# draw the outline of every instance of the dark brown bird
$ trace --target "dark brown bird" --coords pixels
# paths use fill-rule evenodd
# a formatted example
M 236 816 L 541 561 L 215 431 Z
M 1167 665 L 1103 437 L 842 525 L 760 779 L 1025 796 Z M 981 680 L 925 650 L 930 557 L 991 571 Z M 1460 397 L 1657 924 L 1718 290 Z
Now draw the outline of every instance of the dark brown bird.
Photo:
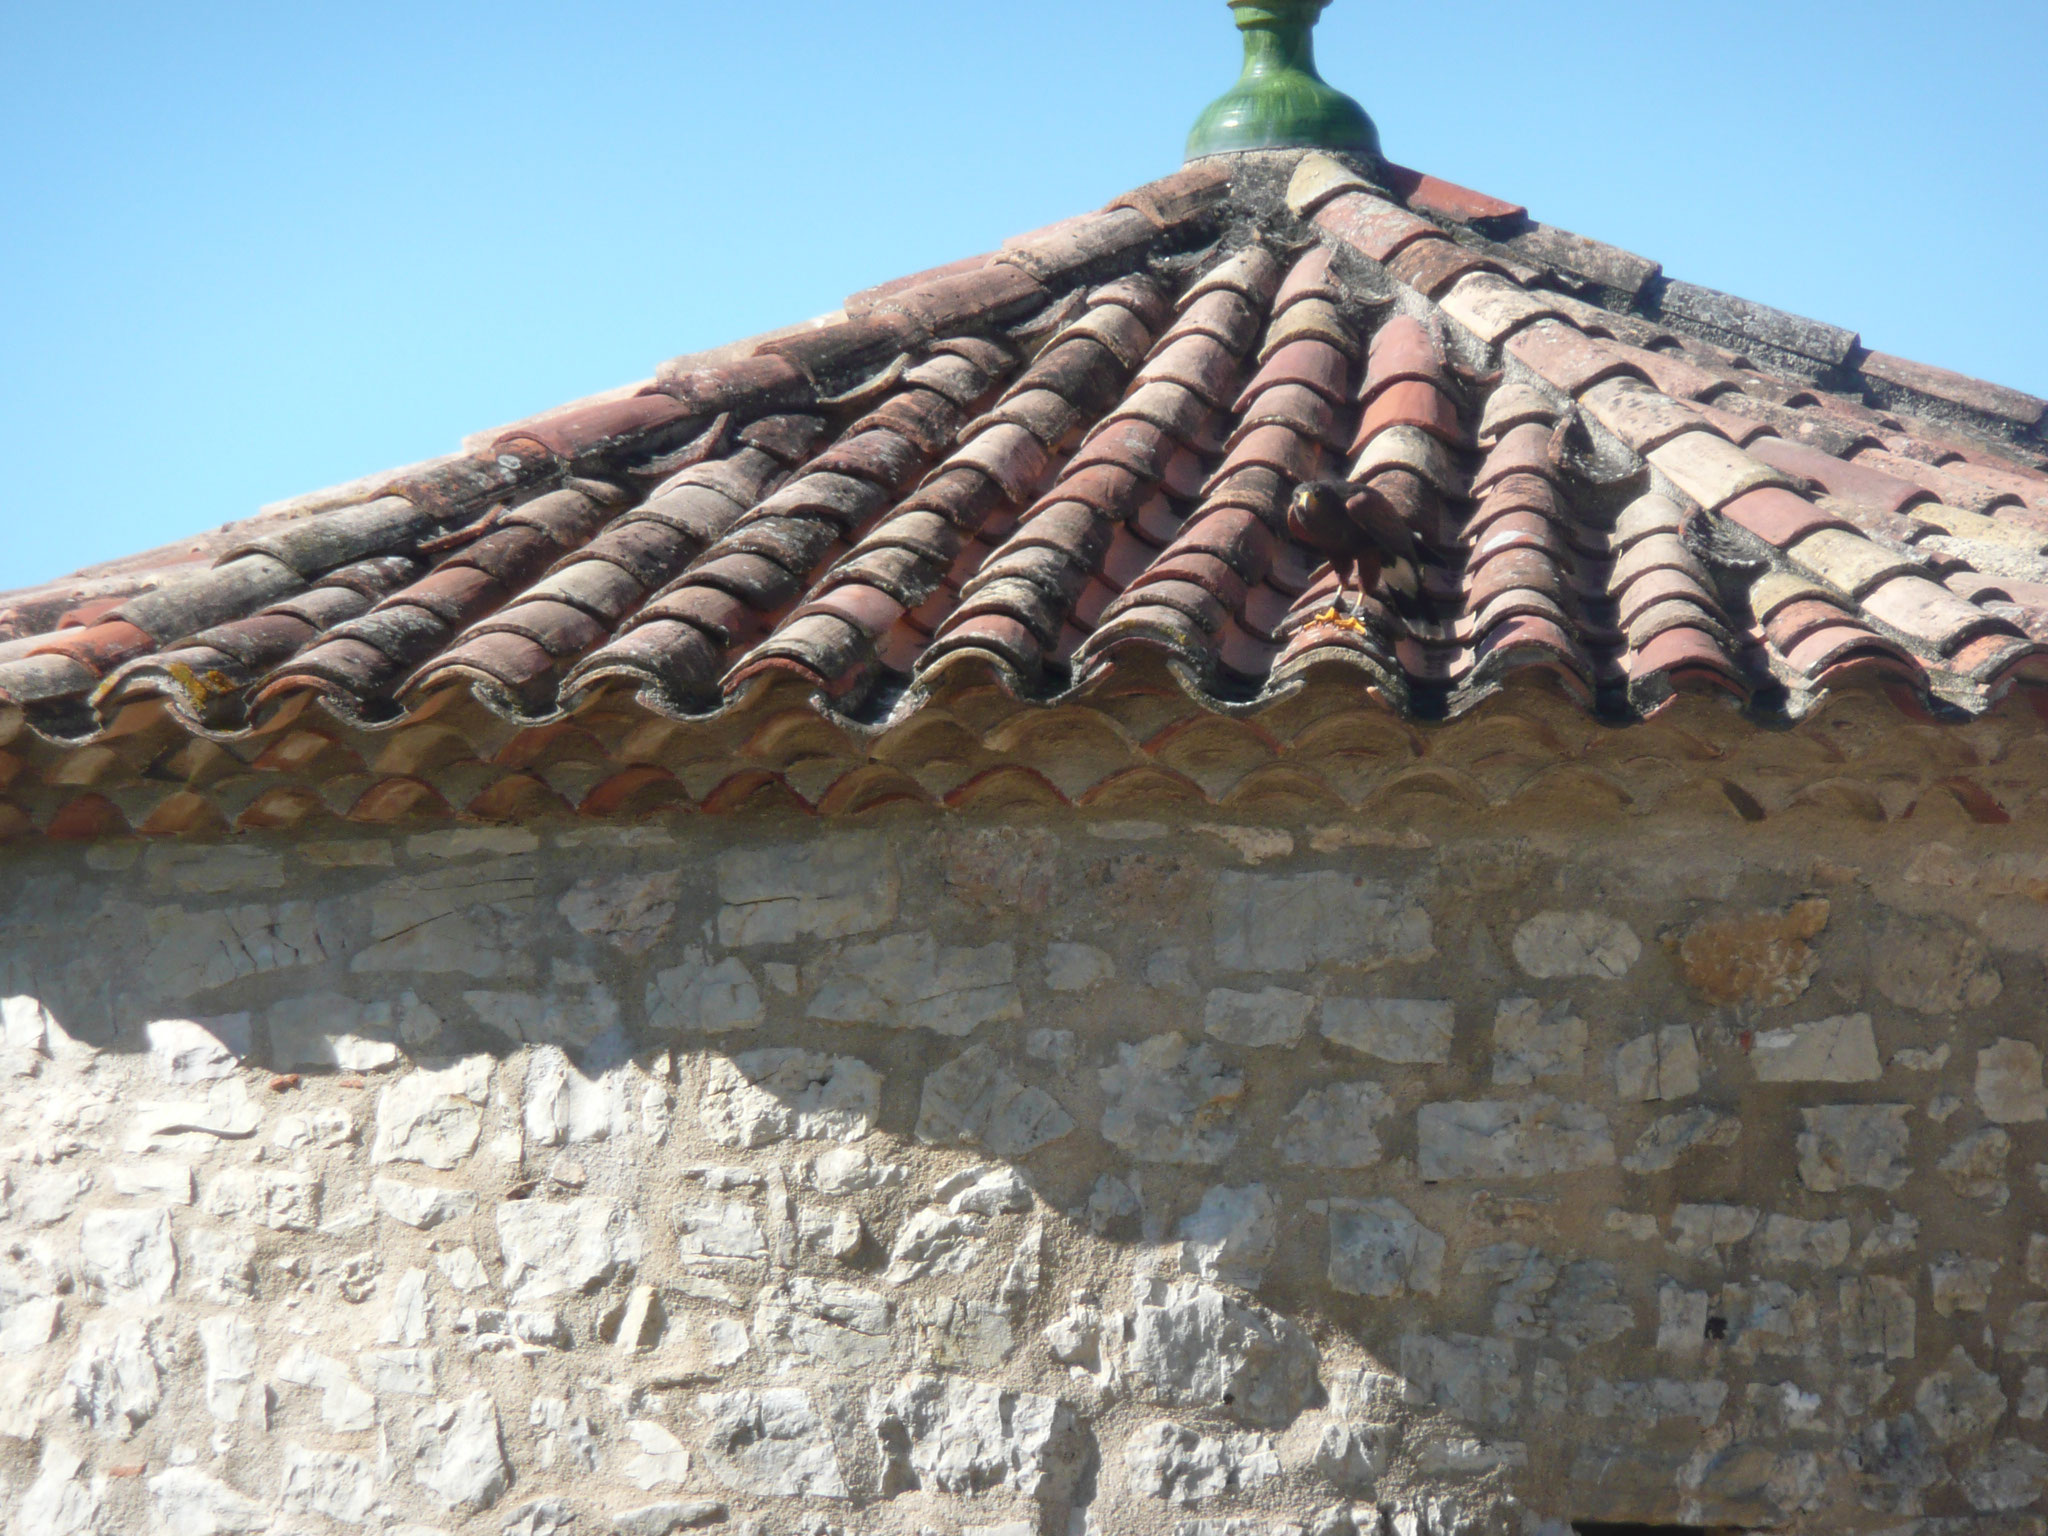
M 1290 500 L 1287 515 L 1288 529 L 1297 539 L 1327 557 L 1339 583 L 1339 597 L 1361 598 L 1379 589 L 1399 612 L 1413 612 L 1421 595 L 1422 566 L 1428 554 L 1390 500 L 1369 486 L 1336 480 L 1317 480 L 1299 484 Z

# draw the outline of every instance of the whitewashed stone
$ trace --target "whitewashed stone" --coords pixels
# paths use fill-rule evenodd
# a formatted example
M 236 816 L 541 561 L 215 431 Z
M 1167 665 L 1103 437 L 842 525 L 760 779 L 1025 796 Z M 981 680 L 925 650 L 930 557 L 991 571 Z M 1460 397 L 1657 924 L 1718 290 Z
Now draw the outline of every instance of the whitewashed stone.
M 1912 1171 L 1907 1157 L 1910 1132 L 1906 1120 L 1909 1106 L 1892 1104 L 1845 1104 L 1801 1109 L 1806 1130 L 1797 1137 L 1800 1179 L 1809 1189 L 1831 1193 L 1855 1186 L 1892 1190 L 1902 1186 Z
M 148 946 L 141 960 L 140 977 L 144 986 L 156 995 L 176 999 L 214 990 L 251 976 L 326 962 L 335 952 L 325 915 L 311 902 L 293 901 L 272 905 L 254 904 L 219 910 L 190 912 L 178 907 L 157 907 L 148 913 Z
M 311 1232 L 319 1225 L 323 1180 L 307 1168 L 243 1167 L 224 1170 L 205 1185 L 200 1206 L 208 1215 L 254 1222 L 274 1231 Z
M 1144 1161 L 1202 1165 L 1220 1162 L 1236 1144 L 1237 1132 L 1228 1122 L 1243 1091 L 1243 1077 L 1227 1070 L 1206 1044 L 1188 1047 L 1180 1034 L 1154 1035 L 1138 1045 L 1118 1044 L 1116 1061 L 1097 1074 L 1106 1102 L 1101 1131 L 1106 1140 Z
M 497 1413 L 490 1392 L 479 1390 L 456 1402 L 438 1402 L 419 1409 L 413 1417 L 414 1445 L 412 1468 L 415 1480 L 449 1509 L 476 1513 L 496 1503 L 509 1486 L 511 1471 L 504 1454 Z
M 269 1529 L 271 1513 L 261 1504 L 193 1467 L 168 1467 L 147 1479 L 154 1521 L 153 1536 L 235 1536 Z
M 1515 1358 L 1513 1346 L 1500 1340 L 1457 1334 L 1443 1336 L 1404 1333 L 1398 1344 L 1398 1369 L 1403 1380 L 1405 1401 L 1411 1406 L 1440 1408 L 1469 1424 L 1506 1423 L 1513 1415 L 1521 1384 L 1514 1372 Z
M 1105 951 L 1087 944 L 1055 942 L 1047 946 L 1045 961 L 1047 988 L 1052 991 L 1062 993 L 1082 992 L 1114 978 L 1116 972 L 1114 962 Z
M 644 1419 L 627 1423 L 626 1431 L 636 1450 L 623 1469 L 627 1479 L 647 1492 L 665 1486 L 682 1486 L 688 1479 L 691 1462 L 689 1451 L 671 1432 L 659 1424 Z
M 1912 1359 L 1916 1352 L 1917 1304 L 1912 1290 L 1895 1279 L 1880 1276 L 1848 1277 L 1839 1284 L 1838 1299 L 1840 1338 L 1843 1355 L 1893 1359 Z
M 1176 1230 L 1182 1248 L 1182 1268 L 1205 1278 L 1256 1290 L 1274 1253 L 1278 1232 L 1279 1203 L 1263 1183 L 1238 1187 L 1216 1186 L 1207 1190 L 1198 1208 L 1181 1219 Z
M 1330 1201 L 1328 1277 L 1332 1287 L 1347 1294 L 1389 1299 L 1411 1292 L 1433 1296 L 1439 1292 L 1445 1244 L 1441 1236 L 1424 1227 L 1404 1205 L 1390 1198 L 1367 1201 L 1344 1199 Z
M 1281 1474 L 1281 1464 L 1269 1438 L 1252 1432 L 1209 1435 L 1179 1424 L 1158 1422 L 1136 1431 L 1126 1446 L 1124 1460 L 1132 1490 L 1142 1495 L 1184 1504 L 1227 1495 L 1245 1494 Z
M 101 1432 L 126 1439 L 152 1417 L 162 1401 L 162 1375 L 158 1359 L 158 1345 L 148 1319 L 88 1318 L 81 1331 L 78 1350 L 63 1377 L 62 1390 L 71 1416 Z
M 169 1083 L 188 1084 L 217 1080 L 231 1076 L 249 1054 L 252 1028 L 251 1016 L 247 1012 L 204 1019 L 160 1019 L 144 1025 L 156 1076 Z
M 83 1273 L 87 1283 L 112 1303 L 155 1305 L 169 1297 L 179 1269 L 168 1208 L 146 1210 L 104 1210 L 89 1212 L 80 1224 L 79 1249 Z
M 0 1269 L 0 1355 L 16 1357 L 35 1355 L 55 1336 L 63 1317 L 63 1304 L 53 1292 L 55 1279 L 47 1275 L 34 1275 L 20 1268 Z
M 370 1429 L 375 1423 L 375 1399 L 358 1385 L 342 1362 L 298 1344 L 287 1350 L 274 1369 L 276 1379 L 287 1384 L 318 1391 L 322 1394 L 322 1421 L 336 1432 L 349 1433 Z
M 1322 965 L 1374 971 L 1391 964 L 1425 961 L 1435 955 L 1430 917 L 1423 908 L 1385 883 L 1332 871 L 1319 871 L 1302 875 L 1274 876 L 1227 872 L 1217 876 L 1212 903 L 1215 962 L 1227 970 L 1297 974 Z
M 1703 1105 L 1694 1105 L 1671 1115 L 1661 1116 L 1645 1129 L 1620 1165 L 1631 1173 L 1665 1172 L 1694 1151 L 1731 1148 L 1739 1142 L 1742 1126 L 1738 1118 Z
M 877 1023 L 892 1028 L 922 1028 L 959 1038 L 990 1022 L 1022 1017 L 1023 1003 L 1015 982 L 1015 947 L 1006 940 L 981 947 L 940 947 L 928 931 L 888 936 L 876 942 L 846 947 L 804 967 L 804 984 L 813 990 L 808 1016 L 837 1023 Z
M 1306 1405 L 1316 1386 L 1318 1355 L 1313 1342 L 1297 1325 L 1276 1313 L 1239 1300 L 1198 1281 L 1172 1283 L 1157 1278 L 1137 1283 L 1128 1354 L 1129 1373 L 1135 1387 L 1162 1405 L 1225 1411 L 1242 1421 L 1262 1426 L 1290 1423 Z
M 1997 1124 L 2034 1123 L 2048 1118 L 2048 1087 L 2044 1087 L 2042 1051 L 2037 1047 L 2024 1041 L 2001 1038 L 1995 1045 L 1978 1051 L 1974 1093 L 1985 1118 Z
M 1541 1078 L 1583 1076 L 1587 1031 L 1584 1021 L 1572 1015 L 1567 1004 L 1546 1009 L 1537 999 L 1511 998 L 1498 1003 L 1495 1016 L 1492 1079 L 1496 1085 L 1527 1085 Z
M 372 1182 L 372 1190 L 378 1205 L 392 1219 L 417 1230 L 430 1230 L 449 1221 L 474 1215 L 480 1205 L 476 1191 L 436 1186 L 417 1185 L 380 1177 Z
M 1529 919 L 1518 927 L 1511 945 L 1516 960 L 1527 974 L 1540 979 L 1583 977 L 1615 981 L 1627 975 L 1641 956 L 1641 942 L 1625 922 L 1596 911 L 1547 911 Z
M 371 1153 L 372 1163 L 409 1162 L 444 1171 L 455 1167 L 474 1151 L 481 1136 L 483 1106 L 487 1104 L 493 1064 L 489 1056 L 476 1055 L 441 1070 L 414 1070 L 381 1089 L 378 1101 L 376 1131 Z
M 1020 1157 L 1069 1134 L 1077 1123 L 1048 1092 L 1020 1082 L 991 1047 L 977 1045 L 926 1076 L 915 1133 L 920 1141 L 935 1145 L 979 1143 L 1000 1156 Z
M 1328 1169 L 1355 1169 L 1373 1166 L 1382 1159 L 1382 1145 L 1375 1127 L 1394 1113 L 1396 1103 L 1380 1084 L 1366 1080 L 1309 1090 L 1288 1113 L 1273 1144 L 1284 1164 Z
M 1320 1032 L 1326 1038 L 1355 1051 L 1395 1063 L 1441 1065 L 1448 1063 L 1456 1016 L 1451 1002 L 1443 1000 L 1363 999 L 1338 997 L 1325 999 L 1321 1007 Z
M 465 1246 L 452 1252 L 436 1255 L 436 1263 L 452 1287 L 463 1293 L 488 1287 L 491 1282 L 473 1248 Z
M 45 1005 L 33 995 L 0 996 L 0 1077 L 34 1077 L 54 1051 L 74 1059 L 90 1056 L 90 1049 L 74 1043 Z
M 1626 1102 L 1668 1101 L 1688 1097 L 1700 1091 L 1700 1058 L 1694 1033 L 1688 1025 L 1665 1026 L 1632 1039 L 1617 1050 L 1613 1064 L 1616 1096 Z
M 647 874 L 587 878 L 579 882 L 557 902 L 557 910 L 573 929 L 586 936 L 601 939 L 631 958 L 646 954 L 662 938 L 674 920 L 681 883 L 680 872 L 669 870 Z
M 903 1226 L 890 1250 L 890 1264 L 884 1275 L 885 1283 L 897 1287 L 931 1275 L 944 1276 L 964 1273 L 978 1263 L 985 1248 L 986 1223 L 974 1216 L 929 1208 L 914 1214 Z
M 527 1057 L 522 1099 L 522 1128 L 530 1143 L 550 1147 L 597 1142 L 624 1135 L 633 1123 L 627 1101 L 628 1071 L 619 1065 L 589 1076 L 558 1045 L 535 1046 Z
M 111 1171 L 115 1193 L 128 1197 L 160 1201 L 169 1205 L 190 1206 L 195 1199 L 196 1187 L 192 1166 L 183 1163 L 148 1162 L 116 1165 Z
M 695 1415 L 701 1427 L 707 1466 L 724 1485 L 738 1492 L 774 1497 L 844 1499 L 850 1496 L 830 1434 L 807 1393 L 797 1389 L 778 1389 L 701 1394 L 695 1399 Z
M 1446 1102 L 1421 1106 L 1417 1113 L 1418 1170 L 1425 1181 L 1465 1178 L 1528 1178 L 1613 1165 L 1615 1153 L 1606 1117 L 1585 1106 L 1540 1095 L 1517 1101 Z
M 645 1006 L 649 1026 L 657 1031 L 720 1034 L 757 1029 L 765 1018 L 765 1004 L 752 972 L 739 957 L 727 957 L 714 962 L 702 948 L 693 946 L 683 950 L 683 964 L 658 972 L 646 989 Z
M 725 905 L 717 918 L 720 943 L 732 947 L 791 943 L 799 939 L 831 939 L 875 931 L 895 921 L 899 887 L 893 851 L 885 837 L 874 833 L 831 833 L 814 842 L 729 850 L 718 858 L 718 893 Z
M 862 1370 L 882 1363 L 892 1354 L 895 1307 L 886 1297 L 848 1284 L 791 1276 L 761 1293 L 755 1312 L 751 1338 L 762 1348 L 777 1355 L 800 1357 L 839 1370 Z
M 1883 1071 L 1870 1016 L 1866 1014 L 1851 1014 L 1756 1033 L 1749 1057 L 1759 1082 L 1867 1082 L 1879 1080 Z
M 284 1448 L 283 1476 L 278 1508 L 290 1515 L 318 1514 L 346 1524 L 365 1525 L 377 1500 L 376 1477 L 370 1462 L 358 1455 L 312 1449 L 288 1442 Z
M 901 1446 L 894 1456 L 906 1462 L 919 1487 L 941 1492 L 973 1495 L 997 1490 L 1047 1502 L 1064 1498 L 1072 1489 L 1083 1462 L 1083 1446 L 1072 1412 L 1056 1399 L 948 1377 L 913 1374 L 891 1392 L 870 1394 L 870 1418 L 885 1446 Z
M 1949 1446 L 1973 1440 L 1989 1432 L 2005 1414 L 2008 1401 L 1995 1374 L 1979 1369 L 1966 1350 L 1959 1345 L 1953 1348 L 1940 1369 L 1926 1375 L 1915 1392 L 1913 1407 L 1940 1445 Z
M 20 1536 L 96 1536 L 101 1529 L 101 1499 L 94 1482 L 79 1478 L 84 1460 L 75 1449 L 56 1441 L 46 1441 L 43 1446 L 38 1473 L 22 1499 L 12 1530 Z
M 1250 1048 L 1290 1046 L 1300 1042 L 1317 1002 L 1310 994 L 1269 986 L 1255 993 L 1216 989 L 1209 991 L 1204 1006 L 1203 1027 L 1206 1034 L 1227 1044 Z
M 257 1361 L 257 1336 L 253 1324 L 232 1314 L 215 1314 L 200 1321 L 199 1331 L 205 1355 L 204 1393 L 207 1410 L 216 1420 L 232 1423 L 241 1419 Z
M 1758 1256 L 1765 1265 L 1795 1265 L 1826 1269 L 1842 1267 L 1848 1259 L 1851 1241 L 1850 1223 L 1845 1219 L 1810 1221 L 1773 1213 L 1765 1222 L 1758 1248 Z
M 350 971 L 360 974 L 423 972 L 486 979 L 529 968 L 524 956 L 516 953 L 511 927 L 532 912 L 536 887 L 535 865 L 531 857 L 511 856 L 385 881 L 376 887 L 369 901 L 369 943 L 350 960 Z
M 588 1292 L 620 1275 L 630 1275 L 643 1257 L 643 1240 L 638 1214 L 621 1203 L 594 1195 L 557 1202 L 535 1199 L 502 1202 L 495 1209 L 504 1272 L 503 1284 L 515 1303 L 527 1303 L 551 1296 Z
M 23 1174 L 14 1193 L 13 1215 L 25 1225 L 39 1228 L 50 1227 L 69 1218 L 95 1186 L 95 1176 L 79 1165 L 55 1168 L 40 1168 Z
M 790 1048 L 773 1048 L 712 1061 L 699 1115 L 705 1134 L 719 1145 L 754 1148 L 785 1140 L 857 1142 L 872 1129 L 880 1098 L 881 1076 L 859 1059 Z

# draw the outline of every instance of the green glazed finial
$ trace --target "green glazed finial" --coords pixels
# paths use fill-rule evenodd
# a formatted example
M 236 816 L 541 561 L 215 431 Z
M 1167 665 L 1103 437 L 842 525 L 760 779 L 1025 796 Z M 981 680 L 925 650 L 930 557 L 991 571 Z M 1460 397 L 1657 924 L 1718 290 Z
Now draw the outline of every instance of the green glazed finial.
M 1245 40 L 1244 71 L 1234 87 L 1204 111 L 1189 138 L 1188 159 L 1221 153 L 1278 148 L 1317 148 L 1379 156 L 1378 131 L 1357 101 L 1329 86 L 1318 74 L 1314 61 L 1312 31 L 1329 0 L 1229 0 Z

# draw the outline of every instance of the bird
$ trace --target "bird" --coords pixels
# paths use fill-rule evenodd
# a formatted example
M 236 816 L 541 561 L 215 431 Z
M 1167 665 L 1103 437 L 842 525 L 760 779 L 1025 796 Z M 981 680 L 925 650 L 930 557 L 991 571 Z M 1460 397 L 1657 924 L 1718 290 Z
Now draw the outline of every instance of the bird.
M 1398 611 L 1411 614 L 1420 602 L 1423 566 L 1428 554 L 1391 500 L 1367 484 L 1328 479 L 1305 481 L 1295 488 L 1287 509 L 1287 525 L 1294 538 L 1327 557 L 1338 582 L 1338 598 L 1352 597 L 1352 607 L 1378 588 Z

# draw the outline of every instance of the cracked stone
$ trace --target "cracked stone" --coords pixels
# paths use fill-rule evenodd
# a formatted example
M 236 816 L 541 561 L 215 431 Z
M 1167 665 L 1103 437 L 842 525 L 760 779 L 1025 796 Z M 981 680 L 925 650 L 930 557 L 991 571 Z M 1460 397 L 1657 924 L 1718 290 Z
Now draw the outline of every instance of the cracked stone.
M 848 947 L 804 967 L 804 985 L 814 990 L 807 1015 L 832 1022 L 880 1024 L 892 1028 L 924 1028 L 946 1036 L 964 1037 L 986 1023 L 1023 1017 L 1022 995 L 1015 985 L 1015 946 L 1002 941 L 979 948 L 938 946 L 931 933 L 896 934 L 868 944 Z
M 1288 1424 L 1305 1407 L 1315 1389 L 1319 1354 L 1306 1333 L 1286 1318 L 1197 1282 L 1170 1283 L 1156 1279 L 1138 1285 L 1128 1356 L 1132 1383 L 1164 1406 L 1223 1410 L 1244 1422 L 1261 1425 Z
M 1000 1156 L 1021 1157 L 1069 1134 L 1077 1123 L 1049 1093 L 1018 1081 L 997 1052 L 986 1046 L 976 1046 L 929 1074 L 924 1081 L 915 1136 L 928 1145 L 979 1143 Z
M 1492 1080 L 1496 1085 L 1527 1085 L 1540 1078 L 1581 1077 L 1588 1034 L 1586 1024 L 1562 1004 L 1546 1009 L 1538 1000 L 1527 998 L 1503 999 L 1496 1007 Z
M 1883 1069 L 1869 1014 L 1853 1014 L 1756 1033 L 1749 1057 L 1759 1082 L 1870 1082 L 1880 1079 Z
M 765 1496 L 843 1499 L 850 1497 L 829 1432 L 807 1393 L 795 1388 L 703 1394 L 695 1399 L 695 1414 L 702 1428 L 707 1464 L 720 1481 L 735 1491 Z
M 886 1396 L 877 1391 L 870 1398 L 870 1417 L 895 1472 L 890 1483 L 946 1493 L 973 1495 L 999 1490 L 1047 1503 L 1064 1500 L 1072 1491 L 1085 1462 L 1086 1445 L 1070 1409 L 1055 1398 L 1013 1391 L 996 1385 L 928 1375 L 912 1375 Z
M 1270 986 L 1256 993 L 1214 989 L 1207 994 L 1202 1025 L 1206 1034 L 1225 1043 L 1250 1048 L 1289 1046 L 1301 1040 L 1317 1001 L 1308 994 Z
M 1133 1490 L 1147 1496 L 1177 1503 L 1191 1503 L 1226 1495 L 1243 1494 L 1280 1475 L 1281 1467 L 1271 1441 L 1262 1434 L 1244 1433 L 1209 1435 L 1172 1422 L 1158 1422 L 1136 1431 L 1126 1446 L 1125 1463 Z
M 784 944 L 801 939 L 833 939 L 877 930 L 895 920 L 900 885 L 890 842 L 876 833 L 833 833 L 809 843 L 729 850 L 717 862 L 718 893 L 725 905 L 717 918 L 720 942 L 729 947 Z
M 1244 1088 L 1242 1076 L 1228 1071 L 1207 1045 L 1188 1046 L 1178 1032 L 1153 1036 L 1138 1045 L 1118 1044 L 1116 1062 L 1100 1071 L 1098 1079 L 1107 1102 L 1101 1132 L 1108 1141 L 1143 1161 L 1206 1166 L 1223 1160 L 1236 1144 L 1237 1132 L 1229 1122 Z
M 372 1163 L 410 1162 L 443 1171 L 454 1168 L 476 1148 L 482 1131 L 482 1109 L 488 1099 L 493 1063 L 489 1056 L 476 1055 L 440 1071 L 415 1070 L 387 1085 L 379 1095 L 375 1136 L 371 1153 Z
M 1374 971 L 1391 964 L 1420 962 L 1435 956 L 1429 913 L 1387 884 L 1330 870 L 1300 875 L 1274 876 L 1228 872 L 1217 875 L 1212 904 L 1215 962 L 1227 970 L 1298 974 L 1323 965 Z
M 1411 1293 L 1438 1295 L 1445 1248 L 1444 1238 L 1424 1227 L 1404 1205 L 1390 1198 L 1369 1201 L 1337 1200 L 1330 1201 L 1328 1277 L 1333 1288 L 1350 1295 L 1389 1298 Z
M 1395 1101 L 1380 1084 L 1368 1080 L 1309 1090 L 1288 1113 L 1273 1144 L 1284 1164 L 1329 1169 L 1360 1169 L 1378 1164 L 1384 1151 L 1375 1127 L 1395 1112 Z
M 1690 1027 L 1676 1024 L 1634 1037 L 1617 1051 L 1614 1060 L 1615 1095 L 1626 1102 L 1669 1101 L 1688 1097 L 1700 1091 L 1700 1058 L 1695 1035 Z
M 1454 1010 L 1451 1002 L 1439 1000 L 1328 998 L 1321 1007 L 1320 1031 L 1324 1037 L 1348 1048 L 1392 1063 L 1442 1065 L 1448 1063 L 1454 1030 Z
M 1641 956 L 1641 943 L 1628 924 L 1595 911 L 1549 911 L 1534 916 L 1518 927 L 1512 942 L 1513 955 L 1526 973 L 1540 980 L 1585 977 L 1615 981 L 1627 975 Z
M 1910 1132 L 1905 1120 L 1909 1106 L 1889 1104 L 1850 1104 L 1801 1109 L 1806 1129 L 1797 1139 L 1800 1178 L 1808 1188 L 1822 1192 L 1835 1192 L 1853 1186 L 1892 1190 L 1900 1188 L 1912 1171 L 1906 1157 Z
M 645 1009 L 649 1027 L 655 1031 L 718 1034 L 755 1030 L 765 1021 L 766 1011 L 761 992 L 749 967 L 736 956 L 713 961 L 702 947 L 691 946 L 682 951 L 683 964 L 657 972 L 645 990 Z
M 1424 1105 L 1417 1111 L 1418 1169 L 1425 1182 L 1464 1178 L 1526 1178 L 1611 1166 L 1616 1158 L 1606 1117 L 1586 1107 L 1539 1095 L 1516 1101 L 1448 1102 Z
M 786 1140 L 856 1142 L 871 1131 L 880 1102 L 881 1076 L 861 1060 L 790 1048 L 774 1048 L 712 1060 L 699 1114 L 706 1135 L 719 1145 L 755 1148 Z

